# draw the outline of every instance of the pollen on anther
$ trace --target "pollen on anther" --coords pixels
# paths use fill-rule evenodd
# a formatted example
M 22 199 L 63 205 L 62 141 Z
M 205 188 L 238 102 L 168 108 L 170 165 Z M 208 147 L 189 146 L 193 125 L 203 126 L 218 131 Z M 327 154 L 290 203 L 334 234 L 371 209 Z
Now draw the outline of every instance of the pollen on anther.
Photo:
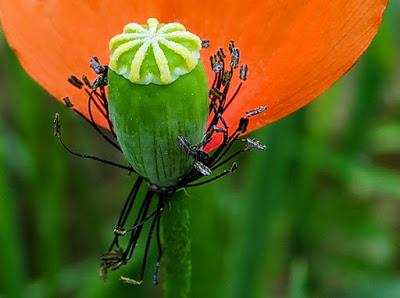
M 208 40 L 202 40 L 201 45 L 202 48 L 208 48 L 210 45 L 210 41 Z
M 265 106 L 261 106 L 257 108 L 249 111 L 246 113 L 247 117 L 250 117 L 255 116 L 266 111 L 266 107 Z
M 73 107 L 73 105 L 70 99 L 68 98 L 70 97 L 64 97 L 63 100 L 66 106 L 66 107 L 71 108 Z
M 249 65 L 245 64 L 241 66 L 240 69 L 240 78 L 242 81 L 246 81 L 247 80 L 248 70 L 248 66 Z

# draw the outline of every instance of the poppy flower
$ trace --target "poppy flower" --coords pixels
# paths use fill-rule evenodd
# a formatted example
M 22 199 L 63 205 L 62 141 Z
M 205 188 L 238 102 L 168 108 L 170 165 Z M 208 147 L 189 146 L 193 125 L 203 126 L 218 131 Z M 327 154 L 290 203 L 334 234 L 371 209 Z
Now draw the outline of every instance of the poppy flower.
M 129 211 L 145 177 L 140 177 L 136 180 L 114 232 L 115 236 L 110 249 L 102 258 L 102 267 L 105 271 L 123 266 L 130 257 L 137 242 L 144 222 L 152 216 L 152 222 L 145 251 L 144 266 L 153 230 L 159 231 L 161 212 L 171 196 L 179 187 L 196 185 L 189 183 L 203 175 L 209 175 L 211 170 L 232 159 L 235 155 L 221 161 L 220 154 L 225 153 L 241 133 L 247 133 L 280 119 L 302 107 L 317 97 L 350 69 L 366 49 L 376 34 L 388 0 L 334 0 L 330 1 L 314 0 L 307 1 L 297 0 L 284 1 L 268 0 L 250 2 L 205 0 L 201 1 L 174 1 L 156 0 L 135 2 L 124 0 L 117 1 L 95 0 L 80 2 L 79 7 L 67 0 L 49 1 L 17 0 L 10 1 L 0 0 L 0 20 L 7 39 L 26 71 L 55 98 L 62 99 L 67 95 L 73 99 L 74 108 L 81 116 L 94 120 L 90 109 L 93 93 L 89 94 L 89 104 L 80 89 L 82 82 L 76 77 L 86 72 L 88 58 L 96 55 L 99 59 L 92 59 L 92 66 L 97 74 L 96 83 L 100 84 L 100 93 L 94 94 L 105 102 L 106 68 L 98 60 L 107 62 L 109 57 L 108 42 L 129 22 L 144 23 L 151 16 L 163 22 L 178 22 L 202 38 L 211 41 L 211 46 L 202 52 L 203 61 L 207 61 L 212 52 L 218 53 L 210 57 L 212 68 L 208 70 L 210 92 L 221 92 L 214 85 L 237 85 L 239 93 L 234 92 L 234 102 L 228 101 L 229 109 L 223 107 L 223 119 L 211 113 L 208 127 L 221 121 L 227 127 L 238 127 L 230 137 L 224 136 L 224 129 L 213 128 L 214 136 L 203 143 L 205 150 L 191 147 L 185 138 L 177 136 L 181 146 L 194 160 L 194 170 L 174 185 L 172 190 L 150 186 L 133 228 L 123 229 Z M 225 53 L 218 47 L 229 44 L 231 59 L 231 68 L 238 68 L 239 52 L 240 60 L 246 63 L 240 67 L 239 76 L 232 77 L 232 73 L 219 69 L 224 66 Z M 96 123 L 113 131 L 108 115 L 101 117 L 97 112 Z M 118 239 L 129 232 L 131 236 L 127 250 L 119 249 Z M 160 192 L 157 210 L 148 216 L 152 196 Z M 245 139 L 247 149 L 264 149 L 263 145 L 252 139 Z M 56 117 L 56 131 L 59 135 L 59 119 Z M 69 76 L 71 84 L 80 87 L 75 89 L 65 80 Z M 124 278 L 126 282 L 137 283 L 136 281 Z M 237 168 L 234 163 L 228 173 Z M 170 76 L 160 80 L 171 81 Z M 222 96 L 214 93 L 210 98 Z M 133 78 L 140 81 L 137 73 Z M 214 107 L 211 100 L 210 111 Z M 216 149 L 211 156 L 206 155 Z M 68 98 L 67 105 L 72 105 Z M 119 150 L 118 144 L 112 143 Z
M 87 58 L 96 55 L 102 61 L 108 61 L 108 41 L 119 32 L 124 25 L 130 22 L 144 23 L 151 16 L 167 22 L 178 21 L 200 37 L 211 41 L 210 51 L 202 51 L 203 59 L 207 62 L 210 52 L 234 39 L 242 50 L 242 60 L 248 64 L 251 75 L 234 104 L 225 115 L 225 119 L 230 126 L 235 126 L 245 112 L 257 106 L 267 106 L 268 110 L 254 119 L 249 125 L 248 132 L 266 125 L 283 117 L 302 107 L 314 99 L 348 71 L 366 49 L 378 30 L 388 0 L 280 1 L 252 1 L 248 4 L 237 1 L 168 1 L 158 0 L 133 2 L 126 0 L 115 1 L 97 0 L 81 2 L 78 7 L 69 1 L 33 1 L 21 0 L 9 1 L 1 0 L 0 5 L 0 17 L 3 29 L 9 43 L 14 50 L 26 71 L 55 98 L 60 99 L 67 95 L 73 98 L 77 109 L 87 116 L 86 102 L 80 92 L 69 85 L 64 79 L 72 74 L 83 74 L 87 69 Z M 217 146 L 216 140 L 209 147 L 209 151 Z M 107 126 L 104 119 L 99 119 L 100 125 Z

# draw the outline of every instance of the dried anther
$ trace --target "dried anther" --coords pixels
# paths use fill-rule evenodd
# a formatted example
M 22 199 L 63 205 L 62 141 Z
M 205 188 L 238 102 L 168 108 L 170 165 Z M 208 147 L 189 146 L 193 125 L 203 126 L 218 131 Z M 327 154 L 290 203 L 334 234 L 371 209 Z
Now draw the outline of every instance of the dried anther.
M 232 54 L 234 49 L 235 49 L 235 45 L 233 40 L 232 40 L 229 42 L 228 49 L 230 53 L 231 54 Z
M 117 227 L 113 230 L 114 235 L 120 236 L 124 236 L 127 232 L 127 230 L 123 228 Z
M 106 279 L 107 277 L 108 270 L 115 270 L 122 266 L 122 265 L 126 264 L 126 260 L 124 258 L 123 252 L 121 249 L 118 249 L 107 252 L 100 257 L 100 275 L 102 279 Z
M 68 98 L 70 97 L 64 97 L 63 100 L 65 104 L 68 108 L 73 108 L 73 105 L 70 99 Z
M 264 112 L 265 110 L 266 112 L 266 107 L 262 106 L 261 106 L 257 108 L 249 111 L 246 113 L 247 117 L 250 117 L 255 116 Z
M 242 81 L 246 81 L 247 80 L 248 68 L 247 64 L 245 64 L 241 66 L 240 69 L 240 78 Z
M 61 126 L 60 117 L 59 113 L 57 113 L 55 114 L 54 123 L 54 135 L 59 138 L 61 137 Z
M 77 78 L 77 77 L 73 75 L 68 78 L 68 82 L 74 86 L 75 87 L 79 89 L 82 89 L 83 85 L 84 85 L 82 81 Z
M 96 57 L 92 57 L 90 60 L 90 68 L 98 75 L 100 75 L 104 73 L 106 69 L 105 68 L 99 61 L 100 60 Z
M 243 143 L 244 141 L 246 144 L 246 149 L 249 150 L 253 149 L 260 150 L 265 150 L 266 148 L 266 146 L 265 145 L 260 143 L 257 139 L 245 138 L 247 139 L 243 139 Z
M 232 74 L 233 75 L 231 70 L 227 70 L 229 71 L 224 72 L 222 81 L 222 85 L 224 86 L 228 85 L 228 82 L 229 84 L 232 78 Z
M 124 276 L 120 276 L 121 281 L 124 281 L 122 282 L 127 283 L 135 286 L 139 286 L 141 285 L 143 281 L 138 281 Z
M 239 62 L 240 52 L 238 48 L 236 48 L 232 50 L 232 54 L 231 63 L 231 67 L 236 69 L 239 65 Z
M 225 133 L 226 131 L 226 130 L 215 125 L 213 125 L 212 128 L 212 130 L 216 132 Z
M 222 72 L 223 66 L 222 62 L 217 60 L 216 56 L 212 56 L 211 59 L 211 63 L 213 72 L 218 73 Z
M 159 283 L 160 268 L 160 264 L 158 261 L 155 268 L 155 271 L 153 277 L 153 283 L 154 285 L 158 285 Z
M 219 48 L 217 52 L 217 55 L 220 60 L 224 60 L 226 57 L 226 56 L 222 48 Z
M 219 89 L 215 88 L 211 88 L 209 91 L 209 95 L 213 97 L 220 98 L 223 94 Z
M 211 171 L 207 166 L 202 163 L 198 161 L 194 161 L 194 168 L 204 176 L 208 176 L 211 175 L 212 172 Z
M 208 40 L 202 40 L 201 43 L 201 47 L 204 48 L 208 48 L 210 45 L 210 41 Z
M 82 78 L 82 80 L 87 87 L 92 88 L 92 86 L 89 80 L 86 75 L 83 75 Z
M 106 86 L 108 85 L 108 80 L 107 76 L 108 72 L 108 66 L 106 65 L 101 65 L 98 58 L 93 56 L 90 60 L 90 66 L 94 72 L 98 75 L 94 81 L 91 85 L 91 89 L 94 90 L 98 89 L 98 88 L 102 89 Z M 90 84 L 86 85 L 90 87 Z
M 248 125 L 249 121 L 250 120 L 246 117 L 242 117 L 239 122 L 239 124 L 238 128 L 241 133 L 245 133 L 247 130 Z

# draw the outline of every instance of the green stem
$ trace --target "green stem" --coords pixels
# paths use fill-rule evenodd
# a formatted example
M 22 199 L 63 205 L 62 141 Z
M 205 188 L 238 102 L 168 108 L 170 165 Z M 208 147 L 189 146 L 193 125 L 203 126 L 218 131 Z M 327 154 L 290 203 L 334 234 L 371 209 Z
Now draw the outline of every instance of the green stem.
M 182 191 L 177 193 L 170 199 L 166 203 L 162 218 L 162 246 L 163 250 L 162 265 L 163 298 L 187 298 L 191 296 L 191 255 L 190 228 L 188 202 L 187 198 Z

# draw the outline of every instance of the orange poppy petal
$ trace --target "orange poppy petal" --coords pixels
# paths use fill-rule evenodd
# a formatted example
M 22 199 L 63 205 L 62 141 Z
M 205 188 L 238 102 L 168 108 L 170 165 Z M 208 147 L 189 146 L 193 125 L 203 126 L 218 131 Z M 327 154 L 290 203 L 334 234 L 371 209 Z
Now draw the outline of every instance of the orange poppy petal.
M 68 94 L 79 110 L 86 114 L 86 100 L 82 93 L 69 85 L 66 80 L 70 74 L 80 75 L 88 72 L 88 59 L 95 54 L 103 63 L 108 61 L 108 40 L 129 22 L 145 22 L 148 17 L 156 17 L 163 22 L 178 21 L 200 36 L 211 40 L 213 48 L 226 45 L 232 38 L 242 51 L 241 62 L 249 64 L 249 78 L 236 101 L 229 109 L 225 117 L 232 128 L 247 110 L 263 105 L 268 106 L 268 111 L 254 119 L 249 126 L 252 130 L 277 120 L 305 105 L 324 91 L 346 72 L 356 61 L 368 46 L 378 29 L 388 0 L 291 0 L 284 1 L 268 0 L 243 2 L 245 1 L 185 0 L 166 1 L 162 0 L 143 1 L 121 0 L 117 1 L 101 0 L 80 1 L 78 6 L 69 0 L 50 0 L 46 1 L 32 0 L 0 0 L 0 19 L 7 38 L 27 72 L 55 97 L 59 99 Z M 203 58 L 207 61 L 211 51 L 203 52 Z
M 275 121 L 302 107 L 318 96 L 349 70 L 364 52 L 376 34 L 381 23 L 384 10 L 387 4 L 387 0 L 339 0 L 335 1 L 303 1 L 301 10 L 293 21 L 289 25 L 286 35 L 268 56 L 263 53 L 262 46 L 256 45 L 255 54 L 248 58 L 251 73 L 250 82 L 242 95 L 247 97 L 250 91 L 249 101 L 242 100 L 232 107 L 227 119 L 236 119 L 238 114 L 261 105 L 266 105 L 269 110 L 250 123 L 251 130 Z M 275 29 L 280 31 L 280 27 Z
M 32 0 L 18 0 L 12 1 L 0 0 L 0 18 L 3 29 L 10 46 L 14 49 L 24 69 L 45 89 L 56 98 L 60 100 L 65 96 L 69 96 L 77 109 L 87 116 L 87 98 L 83 92 L 73 87 L 67 82 L 67 78 L 73 74 L 80 78 L 82 74 L 88 74 L 90 79 L 95 79 L 89 67 L 89 59 L 93 56 L 99 57 L 101 62 L 108 63 L 108 42 L 110 38 L 120 32 L 125 24 L 134 20 L 140 22 L 145 22 L 148 15 L 158 15 L 162 17 L 163 0 L 142 1 L 146 5 L 133 5 L 131 1 L 80 1 L 79 4 L 68 1 L 50 0 L 46 1 Z M 98 117 L 99 125 L 107 126 L 105 119 Z

